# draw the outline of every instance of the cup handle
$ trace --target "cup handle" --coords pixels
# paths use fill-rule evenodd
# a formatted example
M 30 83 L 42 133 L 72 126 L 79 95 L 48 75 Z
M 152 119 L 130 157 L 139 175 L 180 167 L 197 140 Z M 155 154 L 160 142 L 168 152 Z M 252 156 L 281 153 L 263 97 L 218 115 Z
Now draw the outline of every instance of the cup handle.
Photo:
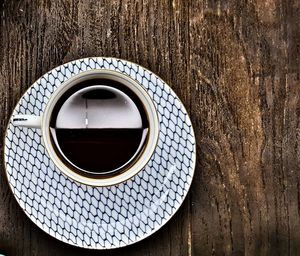
M 14 115 L 12 119 L 14 125 L 17 126 L 31 128 L 41 128 L 41 116 L 28 115 L 24 115 L 20 114 L 21 115 Z

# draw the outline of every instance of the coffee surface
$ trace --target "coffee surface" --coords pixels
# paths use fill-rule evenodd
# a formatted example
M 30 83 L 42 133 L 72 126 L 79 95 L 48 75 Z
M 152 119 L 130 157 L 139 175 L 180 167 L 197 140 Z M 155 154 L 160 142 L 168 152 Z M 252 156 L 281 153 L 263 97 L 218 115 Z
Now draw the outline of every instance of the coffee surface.
M 143 129 L 56 129 L 56 136 L 60 149 L 68 160 L 75 166 L 90 172 L 99 173 L 107 172 L 118 169 L 128 162 L 135 154 L 141 142 L 143 133 Z
M 124 170 L 134 163 L 137 158 L 143 150 L 147 140 L 148 128 L 148 120 L 143 105 L 137 96 L 125 86 L 114 81 L 102 80 L 96 80 L 83 82 L 65 93 L 60 99 L 56 105 L 51 117 L 50 126 L 50 132 L 53 144 L 60 159 L 68 166 L 74 170 L 84 175 L 100 175 L 113 176 Z

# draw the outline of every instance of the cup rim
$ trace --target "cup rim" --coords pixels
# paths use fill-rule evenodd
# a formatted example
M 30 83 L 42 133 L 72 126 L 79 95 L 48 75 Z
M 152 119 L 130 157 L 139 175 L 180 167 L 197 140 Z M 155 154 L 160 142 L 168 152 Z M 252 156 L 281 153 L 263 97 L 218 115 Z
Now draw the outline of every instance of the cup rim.
M 46 150 L 50 158 L 59 170 L 73 180 L 86 185 L 95 186 L 110 186 L 119 184 L 131 178 L 141 171 L 146 166 L 153 154 L 158 142 L 159 136 L 159 121 L 158 114 L 153 101 L 145 88 L 139 83 L 126 74 L 111 70 L 105 69 L 91 69 L 93 70 L 84 71 L 66 80 L 58 87 L 54 91 L 46 105 L 44 112 L 42 114 L 42 120 L 41 124 L 42 138 Z M 133 91 L 141 101 L 145 109 L 149 124 L 149 128 L 148 139 L 144 149 L 140 156 L 135 161 L 127 170 L 112 177 L 94 178 L 81 175 L 70 168 L 63 162 L 57 154 L 52 144 L 50 136 L 50 118 L 55 105 L 59 99 L 68 89 L 82 81 L 94 78 L 107 78 L 121 83 Z

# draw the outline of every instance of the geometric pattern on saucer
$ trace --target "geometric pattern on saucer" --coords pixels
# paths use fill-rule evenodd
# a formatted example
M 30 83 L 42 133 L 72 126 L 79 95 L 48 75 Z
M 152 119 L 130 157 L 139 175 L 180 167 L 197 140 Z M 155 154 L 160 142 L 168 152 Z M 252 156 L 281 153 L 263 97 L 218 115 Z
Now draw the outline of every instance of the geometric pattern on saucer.
M 151 159 L 141 172 L 129 180 L 120 184 L 108 187 L 94 187 L 81 184 L 70 179 L 60 172 L 48 156 L 42 143 L 40 129 L 17 127 L 10 121 L 7 127 L 4 152 L 7 178 L 12 191 L 17 201 L 28 217 L 39 227 L 52 236 L 66 243 L 80 247 L 92 249 L 106 249 L 122 247 L 139 241 L 151 235 L 166 223 L 179 208 L 188 192 L 192 181 L 195 167 L 195 139 L 191 122 L 184 107 L 172 89 L 160 78 L 150 71 L 134 63 L 120 59 L 99 57 L 75 60 L 55 68 L 44 75 L 33 84 L 22 97 L 15 108 L 13 114 L 28 114 L 41 115 L 51 95 L 64 81 L 81 72 L 94 69 L 108 69 L 127 74 L 145 88 L 153 100 L 159 116 L 160 126 L 158 145 Z

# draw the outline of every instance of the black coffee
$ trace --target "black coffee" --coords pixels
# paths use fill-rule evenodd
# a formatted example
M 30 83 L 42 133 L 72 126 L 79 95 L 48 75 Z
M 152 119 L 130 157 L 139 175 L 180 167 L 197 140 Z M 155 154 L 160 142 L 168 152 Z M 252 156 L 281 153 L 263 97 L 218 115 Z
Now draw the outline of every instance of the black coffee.
M 89 172 L 109 172 L 118 169 L 127 163 L 135 154 L 142 140 L 143 129 L 55 129 L 56 137 L 60 148 L 66 158 L 74 165 Z
M 96 79 L 83 82 L 74 86 L 62 96 L 56 105 L 52 113 L 50 124 L 50 133 L 54 147 L 61 160 L 67 165 L 75 171 L 88 176 L 114 176 L 125 170 L 133 164 L 142 152 L 147 141 L 149 127 L 146 112 L 139 98 L 130 90 L 124 85 L 114 81 L 105 79 Z

